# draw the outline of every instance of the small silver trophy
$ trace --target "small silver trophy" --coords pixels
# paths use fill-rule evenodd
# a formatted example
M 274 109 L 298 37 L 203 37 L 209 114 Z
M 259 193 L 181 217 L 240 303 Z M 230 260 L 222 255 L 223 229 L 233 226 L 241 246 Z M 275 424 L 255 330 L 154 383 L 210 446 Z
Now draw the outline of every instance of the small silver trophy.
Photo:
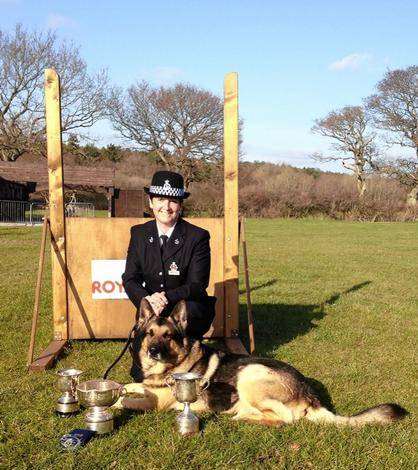
M 85 407 L 89 408 L 85 415 L 85 423 L 87 429 L 94 431 L 98 434 L 104 434 L 113 431 L 113 415 L 109 408 L 117 401 L 124 386 L 111 380 L 91 380 L 78 384 L 77 389 L 78 397 L 81 405 Z
M 203 377 L 200 374 L 191 372 L 186 373 L 175 373 L 171 375 L 175 381 L 174 394 L 178 402 L 184 403 L 184 410 L 176 417 L 177 426 L 179 433 L 184 436 L 188 436 L 193 435 L 199 432 L 199 418 L 190 410 L 190 404 L 196 401 L 200 393 L 198 381 Z
M 77 397 L 76 388 L 79 381 L 79 377 L 82 373 L 82 371 L 72 368 L 59 370 L 57 373 L 58 378 L 57 382 L 58 388 L 63 394 L 58 400 L 56 406 L 56 412 L 61 416 L 67 416 L 78 411 L 79 409 L 79 405 Z

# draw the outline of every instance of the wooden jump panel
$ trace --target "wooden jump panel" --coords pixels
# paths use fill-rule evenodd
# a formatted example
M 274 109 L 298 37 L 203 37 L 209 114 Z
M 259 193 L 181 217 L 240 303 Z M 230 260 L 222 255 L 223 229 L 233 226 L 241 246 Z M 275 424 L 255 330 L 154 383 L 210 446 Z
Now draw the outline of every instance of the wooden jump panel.
M 72 247 L 67 253 L 68 282 L 69 335 L 71 339 L 104 338 L 126 338 L 134 322 L 135 314 L 135 306 L 127 299 L 92 299 L 91 261 L 104 259 L 125 260 L 130 237 L 130 227 L 150 219 L 122 218 L 71 218 L 66 221 L 67 245 Z M 222 337 L 224 333 L 223 256 L 223 219 L 198 219 L 189 220 L 194 224 L 207 229 L 211 235 L 211 274 L 208 294 L 217 296 L 216 317 L 208 336 Z
M 52 364 L 65 345 L 67 339 L 110 338 L 125 338 L 132 326 L 135 314 L 135 308 L 128 299 L 110 299 L 94 300 L 92 294 L 92 260 L 125 260 L 129 241 L 131 226 L 146 221 L 138 218 L 78 219 L 73 217 L 66 222 L 64 217 L 63 174 L 59 78 L 54 70 L 48 68 L 45 72 L 45 89 L 50 207 L 52 259 L 53 310 L 54 340 L 32 365 L 31 370 L 42 370 Z M 238 278 L 238 81 L 236 72 L 225 75 L 224 88 L 224 154 L 225 214 L 223 219 L 193 219 L 192 222 L 210 231 L 211 236 L 212 266 L 208 293 L 217 297 L 216 317 L 208 336 L 226 338 L 228 347 L 232 350 L 241 353 L 245 352 L 238 337 L 239 313 Z M 74 173 L 77 183 L 94 178 L 95 185 L 106 184 L 111 176 L 104 171 L 102 175 L 103 181 L 93 175 L 87 175 L 85 169 L 80 173 Z M 34 173 L 24 175 L 33 181 Z M 0 175 L 9 168 L 0 168 Z M 70 250 L 66 254 L 66 241 Z M 23 177 L 21 172 L 19 180 Z M 67 178 L 66 183 L 71 184 Z

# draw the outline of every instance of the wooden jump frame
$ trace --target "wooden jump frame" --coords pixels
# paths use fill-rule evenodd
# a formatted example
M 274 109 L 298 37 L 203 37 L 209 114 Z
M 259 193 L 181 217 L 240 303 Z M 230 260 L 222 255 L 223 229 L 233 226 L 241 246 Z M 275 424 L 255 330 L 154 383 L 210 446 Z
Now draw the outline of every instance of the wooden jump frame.
M 70 339 L 97 339 L 126 338 L 135 318 L 135 308 L 128 299 L 117 299 L 96 300 L 92 299 L 91 260 L 123 260 L 126 256 L 131 226 L 145 221 L 147 219 L 119 218 L 66 218 L 64 211 L 64 181 L 62 155 L 60 92 L 59 77 L 54 70 L 48 68 L 45 72 L 45 93 L 50 207 L 49 221 L 44 224 L 30 346 L 28 356 L 28 366 L 31 371 L 43 370 L 51 366 Z M 227 347 L 234 352 L 247 353 L 239 337 L 239 295 L 238 286 L 239 264 L 238 260 L 240 231 L 243 244 L 251 352 L 255 351 L 254 344 L 245 239 L 243 221 L 239 225 L 238 210 L 238 77 L 236 73 L 228 73 L 224 81 L 224 217 L 219 219 L 192 219 L 193 223 L 209 230 L 211 234 L 212 268 L 208 292 L 217 296 L 216 316 L 208 336 L 223 339 Z M 49 227 L 51 238 L 53 311 L 53 340 L 33 363 L 33 348 L 38 310 L 46 232 Z

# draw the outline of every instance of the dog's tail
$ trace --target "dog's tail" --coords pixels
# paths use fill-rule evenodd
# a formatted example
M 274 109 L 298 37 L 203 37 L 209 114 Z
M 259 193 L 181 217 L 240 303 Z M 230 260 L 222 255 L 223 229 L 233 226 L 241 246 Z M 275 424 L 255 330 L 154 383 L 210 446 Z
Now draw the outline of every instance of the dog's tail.
M 410 413 L 398 404 L 388 403 L 390 404 L 381 404 L 363 411 L 352 416 L 342 416 L 335 414 L 323 407 L 310 407 L 307 411 L 306 418 L 311 421 L 326 423 L 333 423 L 339 425 L 345 425 L 359 427 L 368 424 L 378 424 L 385 425 L 402 419 Z

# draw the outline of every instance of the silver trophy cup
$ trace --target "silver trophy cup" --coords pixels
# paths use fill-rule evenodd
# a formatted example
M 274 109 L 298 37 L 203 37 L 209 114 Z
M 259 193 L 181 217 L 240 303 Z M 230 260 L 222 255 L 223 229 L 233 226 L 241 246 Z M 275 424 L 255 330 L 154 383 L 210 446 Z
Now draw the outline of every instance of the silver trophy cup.
M 83 372 L 79 370 L 71 368 L 59 370 L 57 373 L 58 377 L 57 382 L 58 389 L 63 393 L 57 401 L 56 408 L 57 413 L 62 416 L 66 416 L 76 412 L 79 410 L 79 405 L 77 397 L 76 388 L 79 381 L 79 377 Z
M 123 387 L 118 383 L 111 380 L 92 380 L 80 383 L 77 387 L 77 391 L 80 404 L 88 409 L 85 415 L 85 420 L 86 428 L 100 434 L 104 434 L 113 431 L 114 426 L 112 413 L 109 409 L 118 399 L 121 393 Z
M 178 402 L 184 403 L 184 410 L 176 417 L 177 427 L 180 434 L 184 436 L 188 436 L 193 435 L 199 432 L 199 418 L 190 410 L 190 404 L 196 402 L 201 392 L 201 390 L 198 383 L 202 376 L 197 373 L 190 372 L 186 373 L 176 373 L 172 374 L 172 378 L 174 379 L 175 383 L 173 392 Z

